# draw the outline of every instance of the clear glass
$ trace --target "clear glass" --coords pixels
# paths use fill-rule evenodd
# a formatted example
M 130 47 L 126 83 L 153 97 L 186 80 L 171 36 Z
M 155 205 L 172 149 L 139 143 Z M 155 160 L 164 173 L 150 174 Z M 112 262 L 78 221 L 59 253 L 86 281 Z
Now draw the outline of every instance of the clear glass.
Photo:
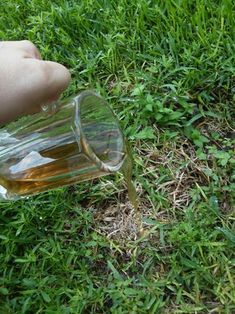
M 86 91 L 56 106 L 44 107 L 42 112 L 21 118 L 17 121 L 9 124 L 0 130 L 0 199 L 15 199 L 32 195 L 57 187 L 87 180 L 102 176 L 119 170 L 124 162 L 125 154 L 125 143 L 123 135 L 118 122 L 111 109 L 103 98 L 90 91 Z

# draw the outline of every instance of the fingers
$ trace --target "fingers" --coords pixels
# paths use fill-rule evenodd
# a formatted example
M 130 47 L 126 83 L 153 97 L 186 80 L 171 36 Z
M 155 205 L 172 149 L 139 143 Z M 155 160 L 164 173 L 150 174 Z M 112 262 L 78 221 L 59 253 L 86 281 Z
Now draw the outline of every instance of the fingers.
M 42 61 L 39 53 L 36 47 L 29 41 L 23 41 L 17 42 L 11 41 L 9 42 L 0 42 L 0 94 L 1 98 L 0 107 L 0 123 L 4 123 L 15 119 L 20 116 L 40 111 L 42 105 L 48 104 L 58 99 L 61 93 L 65 90 L 69 83 L 71 78 L 69 71 L 62 65 L 58 63 L 49 61 Z
M 50 61 L 40 61 L 32 59 L 26 59 L 25 61 L 32 70 L 34 69 L 34 77 L 32 78 L 30 83 L 31 93 L 35 97 L 37 97 L 36 103 L 40 105 L 44 104 L 49 103 L 56 100 L 60 95 L 67 87 L 71 79 L 71 76 L 68 70 L 62 65 L 58 63 Z
M 70 81 L 71 76 L 68 70 L 62 65 L 58 63 L 49 61 L 44 61 L 33 59 L 24 59 L 24 71 L 28 73 L 27 79 L 22 82 L 21 90 L 23 93 L 24 102 L 24 107 L 21 111 L 26 113 L 30 113 L 39 111 L 41 105 L 50 103 L 58 99 L 60 95 L 67 87 Z
M 50 102 L 52 98 L 53 101 L 54 100 L 59 97 L 62 92 L 67 88 L 71 79 L 71 75 L 67 68 L 60 64 L 55 62 L 49 61 L 39 61 L 42 73 L 42 77 L 41 84 L 39 84 L 40 88 L 45 91 L 45 102 Z
M 30 58 L 41 59 L 41 56 L 39 51 L 37 48 L 31 41 L 27 40 L 23 40 L 19 41 L 5 41 L 1 42 L 1 44 L 0 48 L 5 50 L 7 49 L 13 51 L 18 52 L 19 55 L 24 58 Z

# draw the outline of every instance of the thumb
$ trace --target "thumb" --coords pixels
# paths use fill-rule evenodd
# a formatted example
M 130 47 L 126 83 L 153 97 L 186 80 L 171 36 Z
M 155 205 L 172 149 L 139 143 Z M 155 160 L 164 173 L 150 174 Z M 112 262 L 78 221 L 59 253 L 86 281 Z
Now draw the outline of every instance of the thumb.
M 4 91 L 2 88 L 2 94 L 0 108 L 0 123 L 5 123 L 15 119 L 20 116 L 40 111 L 42 105 L 55 101 L 65 89 L 68 85 L 71 78 L 69 71 L 62 65 L 58 63 L 49 61 L 45 61 L 29 58 L 18 59 L 14 58 L 10 58 L 10 62 L 6 57 L 6 67 L 2 66 L 2 75 L 5 79 L 4 84 Z M 1 91 L 1 84 L 0 86 L 0 93 Z
M 69 84 L 71 77 L 70 73 L 66 67 L 58 63 L 50 61 L 44 61 L 33 59 L 30 61 L 37 64 L 38 72 L 36 77 L 35 75 L 35 83 L 32 87 L 33 87 L 34 93 L 32 93 L 32 96 L 35 97 L 34 104 L 43 105 L 54 101 L 58 99 L 61 93 L 66 89 Z

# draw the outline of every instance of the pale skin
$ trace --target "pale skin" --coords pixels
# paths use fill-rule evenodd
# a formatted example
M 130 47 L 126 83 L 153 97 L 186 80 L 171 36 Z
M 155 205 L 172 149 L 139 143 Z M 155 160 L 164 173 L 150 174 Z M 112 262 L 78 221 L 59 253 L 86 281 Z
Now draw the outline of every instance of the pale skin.
M 39 51 L 35 45 L 31 42 L 26 40 L 20 41 L 8 41 L 0 42 L 0 125 L 7 123 L 16 119 L 20 116 L 40 111 L 42 105 L 48 104 L 58 99 L 61 93 L 65 90 L 69 83 L 71 78 L 70 74 L 66 67 L 58 63 L 50 61 L 43 61 Z

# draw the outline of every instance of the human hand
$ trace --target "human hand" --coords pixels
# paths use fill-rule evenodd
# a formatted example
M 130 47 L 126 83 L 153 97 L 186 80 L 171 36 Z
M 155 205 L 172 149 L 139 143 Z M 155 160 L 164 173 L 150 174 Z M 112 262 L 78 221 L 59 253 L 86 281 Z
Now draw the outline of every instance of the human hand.
M 62 65 L 58 63 L 50 61 L 42 61 L 38 50 L 32 42 L 26 40 L 21 41 L 10 41 L 0 42 L 0 124 L 11 121 L 20 116 L 40 111 L 40 106 L 44 104 L 48 104 L 58 99 L 60 95 L 68 85 L 71 78 L 68 70 Z

